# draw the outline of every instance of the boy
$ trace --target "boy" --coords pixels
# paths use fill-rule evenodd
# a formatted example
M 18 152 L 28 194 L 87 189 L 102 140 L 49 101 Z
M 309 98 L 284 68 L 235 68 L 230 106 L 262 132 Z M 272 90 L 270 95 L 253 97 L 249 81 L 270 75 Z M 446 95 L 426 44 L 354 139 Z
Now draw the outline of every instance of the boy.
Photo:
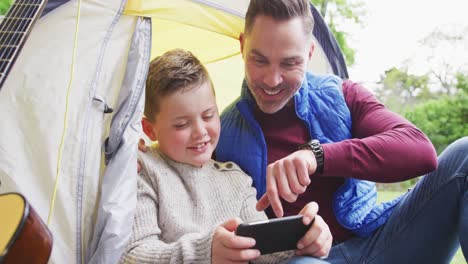
M 138 181 L 138 202 L 133 229 L 133 236 L 121 261 L 143 263 L 147 262 L 158 263 L 176 262 L 181 263 L 220 263 L 258 261 L 278 262 L 292 256 L 292 251 L 273 254 L 259 258 L 260 252 L 251 248 L 255 243 L 254 239 L 236 236 L 233 232 L 240 223 L 267 219 L 265 213 L 256 211 L 256 190 L 251 186 L 252 180 L 233 163 L 220 163 L 210 159 L 218 142 L 220 131 L 220 121 L 213 88 L 207 72 L 198 59 L 189 52 L 177 49 L 167 52 L 151 62 L 146 84 L 145 115 L 142 122 L 144 132 L 153 141 L 158 141 L 158 145 L 152 147 L 145 153 L 141 153 L 139 158 L 142 168 Z M 297 254 L 313 254 L 316 236 L 309 231 L 299 242 Z M 304 215 L 303 221 L 307 226 L 316 215 L 318 208 L 316 203 L 310 203 L 299 213 Z

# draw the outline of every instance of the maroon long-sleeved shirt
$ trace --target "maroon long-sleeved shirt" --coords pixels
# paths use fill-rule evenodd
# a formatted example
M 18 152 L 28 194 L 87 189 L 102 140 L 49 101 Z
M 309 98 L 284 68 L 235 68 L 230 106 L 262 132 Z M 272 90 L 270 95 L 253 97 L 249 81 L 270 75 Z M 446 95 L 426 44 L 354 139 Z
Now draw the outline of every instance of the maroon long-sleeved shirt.
M 352 233 L 344 228 L 337 222 L 332 209 L 332 201 L 334 192 L 344 183 L 344 177 L 350 177 L 377 182 L 394 182 L 407 180 L 424 174 L 435 169 L 437 164 L 436 153 L 432 144 L 424 134 L 407 120 L 385 108 L 369 91 L 360 85 L 346 80 L 343 84 L 343 91 L 346 103 L 351 112 L 352 122 L 352 139 L 335 143 L 323 144 L 324 154 L 324 170 L 322 174 L 315 174 L 311 176 L 311 182 L 304 194 L 300 195 L 296 202 L 290 203 L 282 200 L 285 216 L 297 214 L 309 201 L 316 201 L 319 206 L 319 213 L 329 226 L 335 241 L 343 241 L 351 237 Z M 275 114 L 266 114 L 257 109 L 254 114 L 262 129 L 266 140 L 268 152 L 268 164 L 284 157 L 297 150 L 298 146 L 311 139 L 304 122 L 296 116 L 293 106 L 284 108 Z M 266 210 L 269 217 L 275 217 L 271 210 Z

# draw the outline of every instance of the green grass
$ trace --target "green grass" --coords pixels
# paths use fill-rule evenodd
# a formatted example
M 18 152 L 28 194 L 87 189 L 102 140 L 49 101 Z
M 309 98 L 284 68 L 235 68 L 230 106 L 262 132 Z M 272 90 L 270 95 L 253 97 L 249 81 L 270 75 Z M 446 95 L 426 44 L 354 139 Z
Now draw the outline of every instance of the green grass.
M 388 201 L 397 197 L 402 194 L 403 194 L 403 192 L 391 191 L 379 191 L 378 194 L 378 202 Z M 451 264 L 465 264 L 467 263 L 464 258 L 461 249 L 459 249 L 456 254 L 452 260 Z

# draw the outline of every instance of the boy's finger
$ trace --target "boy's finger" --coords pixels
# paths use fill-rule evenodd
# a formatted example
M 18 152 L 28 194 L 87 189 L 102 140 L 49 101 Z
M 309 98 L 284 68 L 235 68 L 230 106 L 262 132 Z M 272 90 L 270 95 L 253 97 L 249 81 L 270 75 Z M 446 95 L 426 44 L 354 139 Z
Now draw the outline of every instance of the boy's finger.
M 246 261 L 250 261 L 255 259 L 259 257 L 261 255 L 260 254 L 259 250 L 255 249 L 248 249 L 240 250 L 230 249 L 226 249 L 224 256 L 227 259 L 222 263 L 245 263 Z
M 255 239 L 248 237 L 238 236 L 234 236 L 225 241 L 224 246 L 234 249 L 245 249 L 250 248 L 254 246 L 256 242 Z
M 305 207 L 298 213 L 304 215 L 303 222 L 303 223 L 307 225 L 308 223 L 305 222 L 306 218 L 310 219 L 308 220 L 314 219 L 318 212 L 319 208 L 318 204 L 315 202 L 309 202 L 309 203 L 305 205 Z
M 144 140 L 140 138 L 138 145 L 138 149 L 143 152 L 146 152 L 147 150 L 147 146 L 146 148 L 145 142 Z
M 139 160 L 137 163 L 137 173 L 140 173 L 142 168 L 141 167 Z
M 239 218 L 237 217 L 228 220 L 222 224 L 220 225 L 223 227 L 230 232 L 231 232 L 235 231 L 237 227 L 243 221 Z

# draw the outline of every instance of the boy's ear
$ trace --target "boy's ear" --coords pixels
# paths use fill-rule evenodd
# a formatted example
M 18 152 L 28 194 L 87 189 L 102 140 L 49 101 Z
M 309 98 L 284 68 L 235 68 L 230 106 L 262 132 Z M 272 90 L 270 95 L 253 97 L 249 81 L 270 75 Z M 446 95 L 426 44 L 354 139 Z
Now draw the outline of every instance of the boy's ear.
M 148 137 L 150 139 L 153 141 L 155 141 L 157 140 L 157 136 L 153 129 L 153 124 L 145 117 L 143 117 L 142 120 L 142 127 L 144 132 Z

